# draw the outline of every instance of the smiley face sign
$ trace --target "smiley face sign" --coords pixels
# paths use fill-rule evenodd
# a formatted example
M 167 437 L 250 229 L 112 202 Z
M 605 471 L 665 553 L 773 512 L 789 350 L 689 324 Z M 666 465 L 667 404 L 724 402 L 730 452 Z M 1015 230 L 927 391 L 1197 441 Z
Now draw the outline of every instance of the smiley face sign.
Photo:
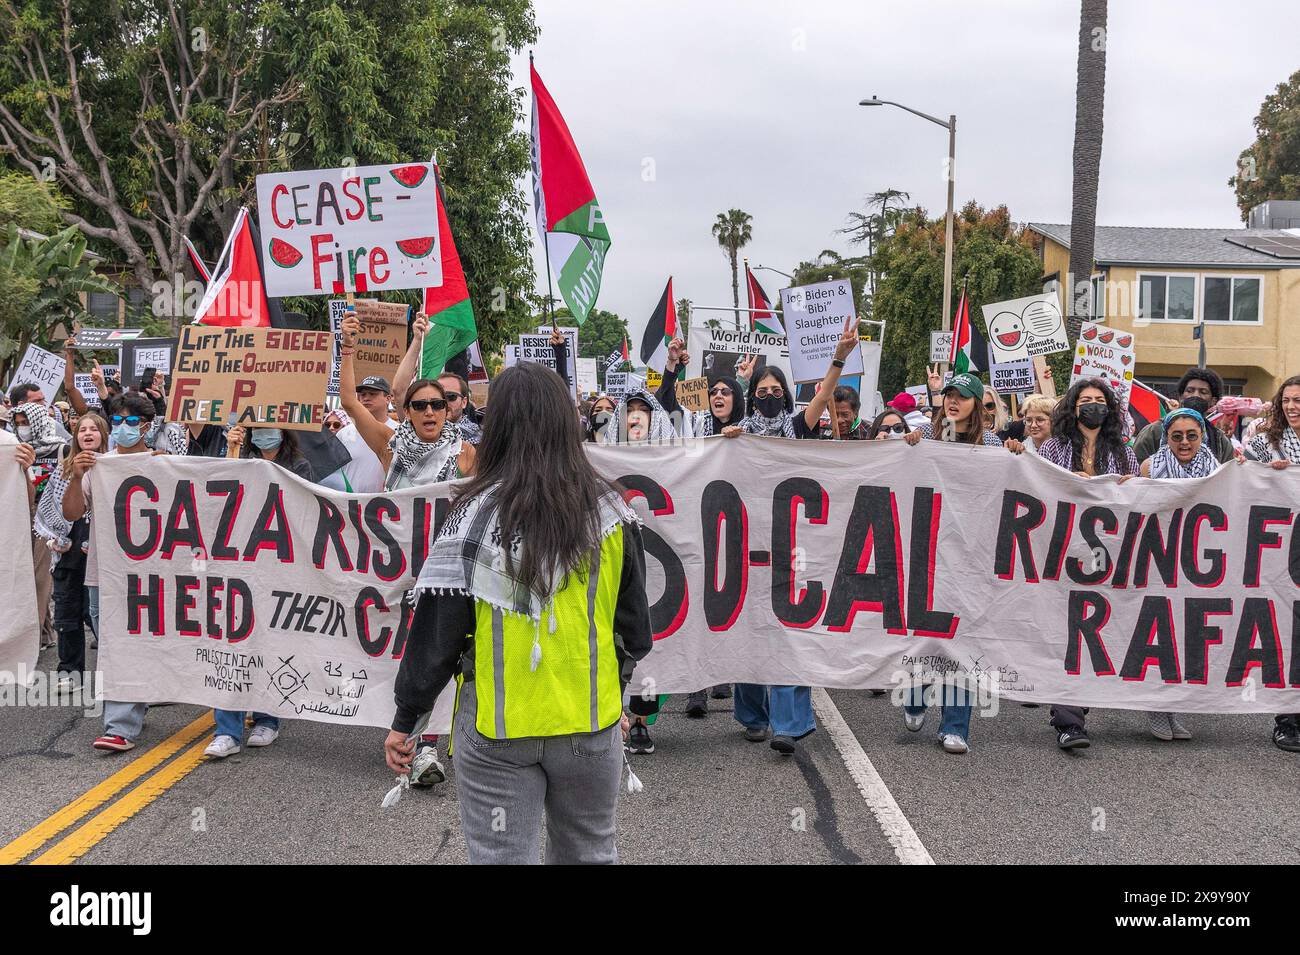
M 997 357 L 993 360 L 1004 361 L 1006 355 L 1015 354 L 1021 357 L 1032 357 L 1070 350 L 1071 346 L 1055 293 L 1044 293 L 982 306 L 983 313 L 989 333 L 989 343 Z
M 1026 323 L 1020 313 L 1012 311 L 998 311 L 990 317 L 986 311 L 990 357 L 995 362 L 1002 363 L 1029 358 L 1028 345 L 1029 335 Z

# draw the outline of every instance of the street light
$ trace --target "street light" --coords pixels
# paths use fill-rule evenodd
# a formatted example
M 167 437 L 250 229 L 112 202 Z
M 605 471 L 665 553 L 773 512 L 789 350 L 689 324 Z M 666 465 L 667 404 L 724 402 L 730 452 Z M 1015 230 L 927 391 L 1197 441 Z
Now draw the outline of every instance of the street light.
M 951 328 L 951 300 L 952 288 L 954 193 L 955 177 L 955 141 L 956 119 L 955 114 L 951 114 L 946 122 L 936 117 L 896 102 L 881 99 L 874 96 L 859 102 L 860 106 L 872 106 L 889 105 L 897 107 L 943 127 L 949 131 L 949 148 L 946 174 L 947 182 L 947 206 L 945 232 L 945 248 L 942 329 L 948 332 Z
M 775 272 L 793 281 L 794 281 L 794 277 L 791 274 L 775 268 L 759 265 L 755 265 L 752 269 L 759 270 L 766 270 Z

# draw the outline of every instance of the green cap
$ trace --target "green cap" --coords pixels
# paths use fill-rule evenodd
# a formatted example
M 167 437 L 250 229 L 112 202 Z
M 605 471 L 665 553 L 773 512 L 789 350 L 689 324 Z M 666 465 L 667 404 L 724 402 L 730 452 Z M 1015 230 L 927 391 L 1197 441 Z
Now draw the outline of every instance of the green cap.
M 980 399 L 984 394 L 984 385 L 977 376 L 967 373 L 961 373 L 953 376 L 943 387 L 944 392 L 953 388 L 966 397 Z

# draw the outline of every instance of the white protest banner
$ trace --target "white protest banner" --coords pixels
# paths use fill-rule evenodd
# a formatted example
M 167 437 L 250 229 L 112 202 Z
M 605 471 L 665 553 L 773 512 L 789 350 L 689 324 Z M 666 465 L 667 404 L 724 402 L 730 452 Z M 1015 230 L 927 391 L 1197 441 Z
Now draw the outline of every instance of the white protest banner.
M 1300 497 L 1300 474 L 1250 463 L 1222 467 L 1210 478 L 1176 481 L 1081 479 L 1033 455 L 935 442 L 813 442 L 746 436 L 641 447 L 586 445 L 587 453 L 605 477 L 622 481 L 642 518 L 654 651 L 639 664 L 631 684 L 677 694 L 724 682 L 881 689 L 913 677 L 958 679 L 1014 700 L 1175 712 L 1288 713 L 1300 711 L 1300 606 L 1288 553 L 1299 545 L 1293 502 Z
M 950 357 L 953 333 L 952 331 L 930 331 L 930 354 L 929 361 L 933 363 L 947 363 Z
M 847 280 L 836 280 L 798 287 L 785 288 L 781 290 L 785 326 L 788 334 L 790 362 L 795 382 L 809 382 L 821 380 L 830 364 L 837 344 L 849 320 L 855 319 L 855 307 L 851 283 Z M 846 360 L 842 373 L 845 377 L 862 374 L 862 356 L 856 349 Z
M 1122 411 L 1127 411 L 1135 366 L 1135 351 L 1134 336 L 1130 333 L 1092 322 L 1084 322 L 1081 327 L 1080 336 L 1076 345 L 1071 383 L 1081 379 L 1097 377 L 1108 381 L 1114 390 Z
M 32 555 L 32 523 L 27 503 L 26 471 L 17 465 L 16 445 L 0 445 L 0 499 L 9 502 L 0 521 L 0 588 L 4 595 L 4 613 L 0 615 L 0 685 L 18 683 L 26 686 L 29 674 L 35 670 L 39 653 L 40 630 L 36 606 L 35 576 Z
M 74 373 L 74 386 L 83 397 L 90 408 L 95 409 L 101 408 L 101 401 L 91 373 L 79 373 Z
M 993 363 L 990 373 L 990 385 L 1002 395 L 1032 393 L 1035 388 L 1035 377 L 1032 359 L 1025 359 L 1008 363 Z
M 101 588 L 99 665 L 107 699 L 137 702 L 181 701 L 234 710 L 254 710 L 282 717 L 369 726 L 388 726 L 394 713 L 393 685 L 414 610 L 402 597 L 413 586 L 433 535 L 449 506 L 449 484 L 371 495 L 346 494 L 311 484 L 268 462 L 162 456 L 138 464 L 122 456 L 104 456 L 91 472 L 96 514 L 92 527 Z M 443 692 L 428 731 L 448 731 L 453 693 Z
M 371 293 L 397 289 L 437 287 L 443 284 L 436 181 L 429 162 L 412 164 L 351 167 L 263 174 L 256 177 L 259 231 L 268 267 L 262 271 L 268 297 L 356 292 Z
M 520 334 L 515 360 L 536 362 L 556 371 L 555 354 L 549 340 L 550 336 L 549 329 L 546 334 L 526 335 Z M 567 381 L 571 394 L 576 402 L 577 396 L 576 375 L 571 351 L 566 363 Z
M 23 383 L 35 385 L 43 391 L 47 400 L 53 400 L 55 394 L 63 382 L 66 362 L 62 356 L 51 353 L 35 345 L 29 345 L 22 359 L 14 370 L 10 380 L 10 386 Z
M 583 395 L 595 394 L 598 390 L 597 365 L 597 358 L 577 358 L 577 383 L 578 391 Z
M 748 355 L 758 355 L 754 372 L 770 364 L 779 368 L 791 382 L 791 370 L 786 336 L 754 331 L 742 331 L 712 328 L 707 326 L 690 326 L 689 350 L 688 377 L 707 377 L 711 379 L 721 376 L 735 376 L 737 363 Z
M 996 349 L 996 354 L 991 352 L 992 361 L 1006 362 L 1069 350 L 1070 345 L 1056 295 L 1050 292 L 982 306 L 987 329 L 990 349 Z
M 612 398 L 618 399 L 627 393 L 629 372 L 620 372 L 610 371 L 605 373 L 605 394 Z

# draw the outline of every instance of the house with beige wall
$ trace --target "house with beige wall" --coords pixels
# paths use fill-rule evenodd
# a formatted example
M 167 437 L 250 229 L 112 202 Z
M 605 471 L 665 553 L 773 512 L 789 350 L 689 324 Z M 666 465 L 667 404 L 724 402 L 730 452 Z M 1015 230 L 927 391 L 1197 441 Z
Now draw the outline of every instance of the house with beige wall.
M 1138 378 L 1166 393 L 1187 368 L 1197 365 L 1201 342 L 1194 336 L 1199 325 L 1205 340 L 1207 364 L 1223 376 L 1228 393 L 1270 398 L 1283 378 L 1300 373 L 1300 227 L 1300 202 L 1270 202 L 1251 213 L 1251 224 L 1286 226 L 1224 229 L 1098 226 L 1095 234 L 1094 266 L 1089 289 L 1096 319 L 1135 334 Z M 1065 314 L 1069 266 L 1069 224 L 1029 223 L 1027 227 L 1041 239 L 1040 252 L 1045 279 L 1056 281 Z

